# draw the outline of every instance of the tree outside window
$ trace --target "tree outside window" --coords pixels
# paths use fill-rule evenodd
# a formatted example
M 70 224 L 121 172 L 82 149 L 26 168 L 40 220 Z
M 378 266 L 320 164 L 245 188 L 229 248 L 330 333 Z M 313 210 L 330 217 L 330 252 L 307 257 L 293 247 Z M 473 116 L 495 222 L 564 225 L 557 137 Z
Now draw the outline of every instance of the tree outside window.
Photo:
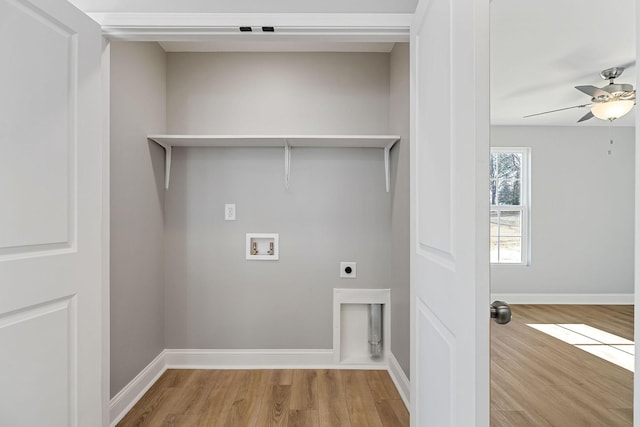
M 490 201 L 491 205 L 490 220 L 490 259 L 492 263 L 507 264 L 527 264 L 528 196 L 526 189 L 528 188 L 527 175 L 528 148 L 493 148 L 491 152 L 490 165 Z

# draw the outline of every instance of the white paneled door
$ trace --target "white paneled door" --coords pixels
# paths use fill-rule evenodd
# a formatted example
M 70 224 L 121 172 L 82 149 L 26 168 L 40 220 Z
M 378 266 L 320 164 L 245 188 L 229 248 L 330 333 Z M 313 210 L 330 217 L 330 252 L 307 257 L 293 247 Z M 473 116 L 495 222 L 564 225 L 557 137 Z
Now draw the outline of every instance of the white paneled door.
M 489 263 L 488 244 L 489 74 L 489 0 L 420 0 L 411 31 L 411 71 L 412 75 L 411 194 L 411 422 L 411 426 L 487 426 L 489 422 Z
M 100 426 L 102 422 L 103 383 L 102 300 L 102 183 L 100 77 L 101 34 L 99 26 L 64 0 L 0 0 L 0 51 L 2 55 L 0 72 L 0 426 Z

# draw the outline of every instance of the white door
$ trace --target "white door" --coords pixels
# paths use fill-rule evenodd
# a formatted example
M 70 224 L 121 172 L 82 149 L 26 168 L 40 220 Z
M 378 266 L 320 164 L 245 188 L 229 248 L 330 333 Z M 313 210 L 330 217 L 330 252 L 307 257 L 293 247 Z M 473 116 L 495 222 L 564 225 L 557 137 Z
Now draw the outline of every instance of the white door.
M 102 188 L 100 77 L 101 34 L 99 26 L 64 0 L 0 0 L 0 158 L 0 426 L 100 426 L 103 422 L 102 261 L 101 231 Z
M 489 240 L 488 236 L 489 82 L 489 0 L 420 0 L 411 31 L 412 114 L 411 159 L 411 426 L 485 426 L 489 424 Z

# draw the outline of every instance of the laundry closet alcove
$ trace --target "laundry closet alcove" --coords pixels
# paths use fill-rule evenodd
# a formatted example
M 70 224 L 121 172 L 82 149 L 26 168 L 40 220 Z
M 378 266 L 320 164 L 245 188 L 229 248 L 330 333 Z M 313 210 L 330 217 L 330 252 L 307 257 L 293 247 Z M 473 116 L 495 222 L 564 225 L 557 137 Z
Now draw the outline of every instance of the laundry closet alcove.
M 384 364 L 409 377 L 409 51 L 406 43 L 390 44 L 385 50 L 373 52 L 179 52 L 152 42 L 112 42 L 110 47 L 111 233 L 111 397 L 118 398 L 142 375 L 152 379 L 162 367 L 337 367 L 334 355 L 333 289 L 390 289 L 388 337 L 384 337 L 388 359 Z M 245 258 L 246 233 L 278 233 L 280 257 L 272 262 L 251 262 Z M 358 262 L 357 279 L 340 279 L 340 261 Z M 224 204 L 236 205 L 236 220 L 225 221 Z

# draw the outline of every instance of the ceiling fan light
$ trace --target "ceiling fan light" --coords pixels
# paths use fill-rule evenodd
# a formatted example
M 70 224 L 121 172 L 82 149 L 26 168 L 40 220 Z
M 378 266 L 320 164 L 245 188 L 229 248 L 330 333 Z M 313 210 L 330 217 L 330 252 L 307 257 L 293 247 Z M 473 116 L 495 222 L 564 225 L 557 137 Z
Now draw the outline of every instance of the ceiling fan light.
M 623 116 L 629 112 L 634 107 L 634 100 L 615 100 L 601 103 L 594 103 L 591 107 L 591 111 L 595 117 L 604 120 L 613 120 Z

